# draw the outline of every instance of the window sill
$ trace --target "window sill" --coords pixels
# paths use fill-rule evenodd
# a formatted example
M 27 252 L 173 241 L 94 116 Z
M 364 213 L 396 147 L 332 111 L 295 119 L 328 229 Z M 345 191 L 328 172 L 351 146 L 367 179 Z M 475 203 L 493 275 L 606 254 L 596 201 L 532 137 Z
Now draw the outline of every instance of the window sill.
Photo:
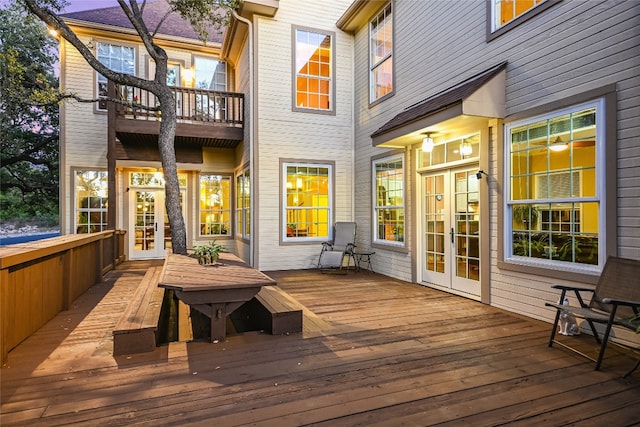
M 589 266 L 567 265 L 567 263 L 556 263 L 516 257 L 498 261 L 498 269 L 512 271 L 556 279 L 589 284 L 596 284 L 602 270 L 597 266 Z

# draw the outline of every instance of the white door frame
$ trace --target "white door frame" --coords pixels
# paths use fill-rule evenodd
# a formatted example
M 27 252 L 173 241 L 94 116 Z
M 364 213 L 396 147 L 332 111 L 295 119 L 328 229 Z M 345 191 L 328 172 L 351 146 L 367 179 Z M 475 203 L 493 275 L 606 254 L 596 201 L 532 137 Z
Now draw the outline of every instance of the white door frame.
M 419 281 L 446 291 L 480 300 L 481 291 L 479 265 L 480 267 L 480 238 L 479 234 L 480 218 L 476 172 L 478 165 L 474 163 L 461 166 L 440 169 L 418 174 L 418 225 Z M 426 198 L 426 179 L 442 177 L 438 184 L 438 188 L 442 187 L 442 194 L 438 191 L 434 191 Z M 455 179 L 456 173 L 466 173 L 465 181 L 459 181 L 457 189 Z M 456 196 L 459 205 L 464 208 L 461 212 L 456 212 Z M 427 202 L 434 212 L 427 212 Z M 428 258 L 430 262 L 430 269 L 427 269 Z M 460 273 L 456 272 L 457 268 L 461 268 Z M 435 186 L 435 181 L 431 180 L 431 184 Z

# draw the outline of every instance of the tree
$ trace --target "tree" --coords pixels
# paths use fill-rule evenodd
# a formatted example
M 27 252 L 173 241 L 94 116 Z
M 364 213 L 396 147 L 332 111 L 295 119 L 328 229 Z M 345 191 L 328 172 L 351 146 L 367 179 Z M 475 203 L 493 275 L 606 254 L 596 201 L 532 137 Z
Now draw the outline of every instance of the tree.
M 174 253 L 186 254 L 186 229 L 180 206 L 180 193 L 174 144 L 177 120 L 175 101 L 166 79 L 168 57 L 164 49 L 155 43 L 155 34 L 161 29 L 162 19 L 156 28 L 148 29 L 143 18 L 143 12 L 146 2 L 118 0 L 120 6 L 137 32 L 146 51 L 155 63 L 155 74 L 152 80 L 115 72 L 103 65 L 66 24 L 58 13 L 62 8 L 64 0 L 19 0 L 36 16 L 77 49 L 82 56 L 92 68 L 113 82 L 124 85 L 133 86 L 153 93 L 159 102 L 159 110 L 162 116 L 158 141 L 158 145 L 165 177 L 165 189 L 166 209 L 171 228 L 172 246 Z M 204 42 L 212 25 L 219 28 L 226 24 L 229 10 L 237 6 L 237 0 L 166 0 L 171 7 L 170 12 L 177 12 L 191 24 Z
M 56 43 L 47 36 L 45 27 L 35 17 L 27 15 L 15 4 L 0 10 L 0 141 L 0 187 L 2 191 L 2 220 L 26 220 L 30 218 L 47 218 L 52 222 L 57 222 L 58 179 L 58 107 L 56 97 L 58 83 L 54 71 Z

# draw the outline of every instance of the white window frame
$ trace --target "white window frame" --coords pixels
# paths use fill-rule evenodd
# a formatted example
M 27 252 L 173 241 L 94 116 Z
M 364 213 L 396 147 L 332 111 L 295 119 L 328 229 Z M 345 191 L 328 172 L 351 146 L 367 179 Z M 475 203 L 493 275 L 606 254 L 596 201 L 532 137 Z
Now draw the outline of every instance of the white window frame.
M 540 115 L 505 124 L 504 131 L 504 163 L 505 167 L 503 216 L 504 220 L 503 243 L 505 262 L 521 265 L 588 274 L 599 274 L 606 260 L 607 237 L 606 198 L 605 190 L 606 186 L 606 179 L 615 179 L 615 177 L 607 177 L 606 170 L 605 137 L 606 115 L 604 97 L 599 99 L 575 105 Z M 595 195 L 586 197 L 581 194 L 575 197 L 570 197 L 559 199 L 538 199 L 512 200 L 511 183 L 511 130 L 528 124 L 550 119 L 592 108 L 595 108 L 596 112 L 596 181 Z M 553 203 L 598 203 L 598 264 L 594 265 L 565 261 L 560 261 L 513 255 L 512 236 L 513 232 L 512 215 L 512 206 L 522 204 Z
M 234 197 L 235 203 L 235 236 L 244 239 L 249 239 L 251 230 L 250 206 L 251 202 L 251 193 L 250 170 L 248 166 L 238 172 L 235 177 L 235 193 Z M 247 197 L 242 197 L 248 189 Z M 245 206 L 244 202 L 248 199 L 248 202 Z
M 232 215 L 233 210 L 231 205 L 233 200 L 233 186 L 232 177 L 229 175 L 213 173 L 200 173 L 198 177 L 198 189 L 200 194 L 202 184 L 201 180 L 202 176 L 217 177 L 221 182 L 228 181 L 228 198 L 222 200 L 223 204 L 222 203 L 223 208 L 219 209 L 215 209 L 203 210 L 199 199 L 198 208 L 198 232 L 200 237 L 231 237 L 233 228 L 232 223 L 233 220 Z M 227 214 L 229 221 L 226 229 L 227 233 L 223 233 L 223 228 L 220 228 L 218 233 L 202 233 L 202 226 L 207 224 L 201 223 L 201 217 L 202 213 L 206 213 L 215 214 L 213 213 Z M 214 225 L 225 225 L 223 224 L 211 224 Z
M 293 59 L 292 64 L 293 70 L 292 74 L 293 78 L 292 87 L 292 111 L 303 112 L 308 112 L 324 114 L 335 114 L 335 65 L 336 59 L 335 50 L 336 36 L 334 32 L 327 31 L 297 26 L 293 26 L 292 31 L 292 55 Z M 299 73 L 298 66 L 298 32 L 303 32 L 311 34 L 316 34 L 322 36 L 326 36 L 330 38 L 330 52 L 329 77 L 325 77 L 321 75 L 305 74 Z M 297 105 L 297 80 L 299 76 L 321 80 L 328 82 L 328 89 L 329 107 L 325 108 Z
M 395 81 L 394 58 L 393 54 L 394 50 L 394 19 L 393 4 L 390 2 L 382 8 L 380 12 L 369 22 L 369 67 L 370 103 L 372 104 L 391 96 L 395 90 Z M 375 47 L 373 42 L 374 38 L 374 28 L 382 28 L 388 19 L 391 24 L 391 49 L 385 56 L 380 58 L 377 62 L 374 62 L 374 51 Z M 379 67 L 383 66 L 389 60 L 391 64 L 391 89 L 389 92 L 376 97 L 375 73 Z
M 373 242 L 377 244 L 396 247 L 405 247 L 407 238 L 406 209 L 406 162 L 404 154 L 397 154 L 377 159 L 372 161 L 372 213 L 374 226 L 373 229 Z M 402 205 L 378 205 L 377 170 L 378 164 L 395 162 L 399 160 L 402 164 Z M 388 240 L 378 234 L 380 228 L 378 211 L 385 209 L 393 209 L 403 212 L 405 222 L 402 241 Z
M 86 169 L 82 168 L 73 170 L 73 198 L 74 202 L 73 207 L 74 214 L 73 221 L 73 229 L 75 234 L 86 234 L 84 233 L 78 233 L 78 227 L 82 226 L 86 226 L 90 227 L 97 223 L 92 223 L 90 219 L 92 213 L 100 213 L 106 221 L 103 223 L 99 223 L 99 229 L 95 230 L 88 230 L 87 233 L 100 231 L 104 231 L 108 225 L 107 219 L 108 211 L 106 205 L 103 207 L 94 207 L 88 206 L 85 208 L 78 207 L 79 198 L 78 193 L 78 175 L 86 173 L 93 173 L 103 175 L 100 179 L 106 181 L 106 186 L 102 190 L 105 194 L 101 196 L 97 195 L 92 195 L 89 197 L 101 197 L 108 201 L 108 173 L 106 170 L 96 169 Z M 78 215 L 86 212 L 88 220 L 86 224 L 78 224 Z
M 96 58 L 102 63 L 99 56 L 100 45 L 113 46 L 121 48 L 130 49 L 132 52 L 133 57 L 132 62 L 132 69 L 130 73 L 126 73 L 121 69 L 115 69 L 108 64 L 103 63 L 107 67 L 111 69 L 116 72 L 124 73 L 126 74 L 137 75 L 136 68 L 137 70 L 137 61 L 136 48 L 129 45 L 106 42 L 98 41 L 96 45 Z M 104 97 L 106 95 L 102 95 L 100 89 L 100 83 L 104 84 L 105 80 L 101 80 L 104 78 L 108 84 L 108 79 L 102 77 L 101 73 L 96 72 L 95 76 L 96 76 L 95 84 L 96 98 Z M 102 107 L 99 101 L 96 105 L 96 109 L 99 111 L 106 111 L 107 109 Z
M 334 202 L 334 165 L 330 163 L 297 162 L 294 161 L 290 162 L 282 162 L 281 171 L 281 236 L 282 242 L 324 242 L 332 239 L 332 231 L 335 217 L 333 208 Z M 328 193 L 327 195 L 328 199 L 327 206 L 328 236 L 292 237 L 287 236 L 287 210 L 289 207 L 287 204 L 287 167 L 327 168 L 328 181 L 327 185 Z

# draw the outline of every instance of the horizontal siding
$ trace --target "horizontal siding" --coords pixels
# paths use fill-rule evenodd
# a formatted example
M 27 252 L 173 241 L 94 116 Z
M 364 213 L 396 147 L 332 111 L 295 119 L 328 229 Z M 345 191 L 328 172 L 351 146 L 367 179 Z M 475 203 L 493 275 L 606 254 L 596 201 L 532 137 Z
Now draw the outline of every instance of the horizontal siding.
M 353 220 L 353 145 L 352 102 L 352 52 L 351 37 L 341 32 L 335 27 L 335 23 L 351 1 L 282 1 L 275 19 L 258 19 L 256 27 L 258 31 L 258 118 L 258 154 L 259 170 L 256 178 L 258 205 L 258 233 L 259 257 L 258 268 L 265 270 L 307 268 L 312 268 L 316 266 L 321 247 L 320 243 L 304 244 L 280 244 L 281 187 L 280 182 L 280 162 L 283 158 L 309 162 L 330 162 L 335 164 L 334 175 L 334 213 L 336 220 Z M 334 99 L 337 107 L 335 115 L 292 112 L 292 29 L 293 25 L 334 32 L 336 93 Z
M 356 220 L 371 227 L 371 158 L 385 153 L 385 148 L 373 148 L 370 135 L 381 126 L 406 108 L 503 61 L 508 61 L 506 76 L 506 110 L 509 115 L 615 83 L 617 90 L 617 164 L 618 208 L 618 255 L 640 259 L 640 145 L 640 57 L 637 53 L 640 48 L 640 3 L 620 1 L 581 1 L 562 2 L 494 39 L 486 42 L 486 2 L 418 2 L 398 0 L 395 4 L 395 92 L 393 96 L 370 108 L 368 101 L 368 31 L 365 26 L 354 35 L 355 72 L 354 81 L 355 147 L 355 171 L 359 188 L 355 192 Z M 498 229 L 498 189 L 495 184 L 490 190 L 491 305 L 547 320 L 555 313 L 544 308 L 544 302 L 557 299 L 557 294 L 551 291 L 549 278 L 501 270 L 497 267 Z M 409 267 L 413 257 L 377 249 L 376 259 L 381 261 L 383 272 L 403 279 L 395 265 L 399 263 Z M 489 176 L 498 176 L 502 162 L 494 148 L 489 153 Z M 408 227 L 408 239 L 412 239 L 415 231 Z M 410 209 L 413 213 L 417 206 L 411 205 Z

